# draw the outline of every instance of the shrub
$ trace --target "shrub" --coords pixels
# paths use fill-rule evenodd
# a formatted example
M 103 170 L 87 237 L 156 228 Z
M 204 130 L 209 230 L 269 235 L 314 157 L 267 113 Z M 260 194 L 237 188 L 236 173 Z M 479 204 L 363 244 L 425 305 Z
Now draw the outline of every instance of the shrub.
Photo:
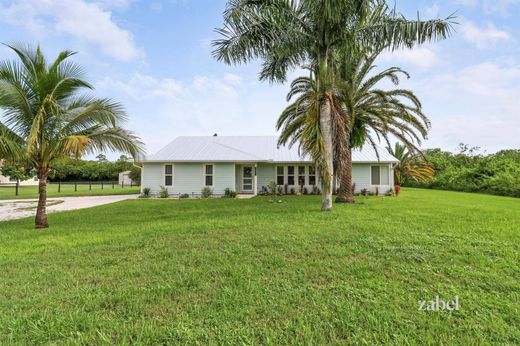
M 390 197 L 394 197 L 395 195 L 394 191 L 392 189 L 390 190 L 386 193 L 386 196 Z
M 277 188 L 277 193 L 278 195 L 282 195 L 283 193 L 283 187 L 280 185 L 278 185 Z
M 213 191 L 212 189 L 208 187 L 204 187 L 201 191 L 201 197 L 204 198 L 208 198 L 212 196 L 213 195 Z
M 307 188 L 308 187 L 304 187 L 303 192 L 304 195 L 307 195 L 309 192 Z
M 317 186 L 315 184 L 312 188 L 312 193 L 313 195 L 317 195 L 319 194 L 319 190 Z
M 188 195 L 190 194 L 185 194 L 187 193 L 179 195 L 179 198 L 183 199 L 191 197 Z
M 377 196 L 379 196 L 379 189 L 376 185 L 375 194 Z
M 224 192 L 224 197 L 229 198 L 235 198 L 237 194 L 237 193 L 229 188 L 226 188 Z
M 146 187 L 142 189 L 142 193 L 140 197 L 143 198 L 149 198 L 150 196 L 151 189 L 148 187 Z
M 163 186 L 160 186 L 159 198 L 167 198 L 169 197 L 169 193 L 167 188 Z
M 293 195 L 296 193 L 295 188 L 291 188 L 290 190 L 290 194 Z
M 367 196 L 369 191 L 365 188 L 361 190 L 361 195 L 363 196 Z
M 278 189 L 279 189 L 275 181 L 270 181 L 268 184 L 266 189 L 268 194 L 273 195 L 273 196 L 277 194 Z

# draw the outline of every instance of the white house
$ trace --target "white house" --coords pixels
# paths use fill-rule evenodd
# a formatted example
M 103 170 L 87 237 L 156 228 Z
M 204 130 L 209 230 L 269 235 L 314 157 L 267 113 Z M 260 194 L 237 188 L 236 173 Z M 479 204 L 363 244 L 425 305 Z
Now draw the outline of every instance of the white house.
M 0 184 L 16 184 L 16 179 L 14 178 L 3 176 L 1 173 L 1 168 L 3 164 L 3 160 L 0 160 Z M 19 184 L 23 186 L 32 185 L 38 185 L 39 181 L 37 176 L 35 176 L 31 178 L 20 182 Z
M 310 158 L 300 155 L 297 145 L 290 148 L 285 146 L 277 146 L 278 137 L 272 136 L 182 136 L 177 138 L 156 153 L 144 159 L 141 177 L 141 188 L 150 188 L 152 194 L 157 194 L 162 186 L 166 187 L 172 195 L 184 194 L 199 195 L 204 187 L 210 187 L 216 195 L 224 194 L 224 190 L 228 188 L 242 194 L 257 194 L 272 181 L 282 186 L 299 191 L 302 185 L 311 192 L 314 185 L 319 187 L 319 178 Z M 363 150 L 353 150 L 353 180 L 356 192 L 366 189 L 375 193 L 377 187 L 379 193 L 384 194 L 393 188 L 393 165 L 399 161 L 383 149 L 378 150 L 379 159 L 371 145 L 365 145 Z
M 130 171 L 122 171 L 124 172 L 120 172 L 118 176 L 118 181 L 119 185 L 128 185 L 128 186 L 132 185 L 136 185 L 132 179 L 130 177 Z

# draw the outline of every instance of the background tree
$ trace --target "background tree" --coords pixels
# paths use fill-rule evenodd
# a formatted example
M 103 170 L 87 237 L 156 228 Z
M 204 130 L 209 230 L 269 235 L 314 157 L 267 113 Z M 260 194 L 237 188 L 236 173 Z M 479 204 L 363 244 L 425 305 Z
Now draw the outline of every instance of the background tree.
M 36 175 L 33 169 L 28 163 L 23 164 L 22 162 L 11 162 L 3 160 L 0 161 L 1 167 L 0 171 L 3 176 L 8 177 L 16 180 L 16 188 L 15 195 L 18 196 L 20 181 L 24 181 L 32 178 Z
M 435 173 L 435 171 L 431 164 L 425 161 L 424 157 L 419 154 L 415 154 L 402 144 L 396 142 L 393 148 L 389 146 L 386 148 L 390 154 L 399 160 L 399 163 L 394 168 L 394 180 L 395 184 L 400 186 L 407 181 L 414 181 L 420 183 L 427 183 L 432 180 Z
M 219 60 L 229 64 L 245 63 L 255 59 L 263 60 L 259 79 L 274 82 L 284 82 L 289 71 L 307 66 L 312 69 L 316 84 L 315 91 L 318 104 L 318 116 L 319 127 L 314 126 L 316 137 L 309 143 L 301 143 L 301 148 L 311 155 L 320 173 L 322 188 L 322 210 L 330 210 L 332 206 L 331 186 L 333 170 L 333 140 L 332 131 L 334 112 L 332 101 L 334 85 L 334 77 L 333 58 L 338 50 L 353 50 L 359 46 L 363 50 L 375 47 L 383 47 L 395 49 L 447 37 L 450 31 L 450 20 L 410 21 L 399 14 L 390 10 L 384 1 L 370 0 L 303 0 L 299 1 L 285 0 L 229 0 L 224 15 L 224 26 L 216 31 L 223 37 L 213 42 L 215 47 L 214 56 Z M 310 149 L 311 144 L 316 145 Z
M 56 161 L 65 157 L 80 157 L 84 154 L 109 150 L 125 152 L 135 157 L 142 152 L 143 145 L 135 135 L 121 127 L 126 115 L 121 105 L 109 99 L 98 99 L 80 92 L 86 89 L 92 89 L 91 85 L 84 80 L 82 68 L 68 59 L 75 53 L 68 51 L 61 52 L 55 60 L 48 63 L 40 48 L 34 49 L 27 47 L 7 46 L 17 55 L 18 61 L 0 61 L 0 108 L 4 113 L 0 123 L 2 134 L 1 146 L 10 159 L 18 161 L 27 160 L 35 168 L 39 181 L 39 197 L 35 221 L 35 227 L 40 228 L 48 227 L 46 208 L 46 190 L 49 173 Z

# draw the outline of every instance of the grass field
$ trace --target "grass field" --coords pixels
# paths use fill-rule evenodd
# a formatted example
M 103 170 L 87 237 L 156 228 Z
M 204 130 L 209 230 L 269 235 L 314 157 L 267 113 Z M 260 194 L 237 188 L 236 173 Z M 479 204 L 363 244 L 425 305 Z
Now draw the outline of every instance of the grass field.
M 134 200 L 78 211 L 49 214 L 51 229 L 43 231 L 33 230 L 33 218 L 0 223 L 0 344 L 327 344 L 520 344 L 520 199 L 440 191 L 405 189 L 399 198 L 360 197 L 358 205 L 336 205 L 332 213 L 321 213 L 317 196 L 281 197 L 284 203 L 272 204 L 264 197 L 247 200 Z M 459 296 L 460 311 L 418 312 L 419 300 L 433 300 L 438 295 L 445 300 Z
M 48 197 L 82 196 L 95 195 L 105 195 L 128 194 L 136 194 L 140 192 L 140 187 L 136 186 L 132 187 L 127 186 L 123 187 L 116 184 L 113 189 L 111 184 L 104 184 L 103 190 L 99 184 L 92 184 L 90 189 L 88 183 L 84 184 L 78 184 L 76 192 L 74 184 L 62 184 L 59 193 L 58 191 L 58 183 L 53 183 L 48 185 Z M 12 185 L 7 186 L 0 186 L 0 200 L 11 199 L 19 199 L 38 198 L 38 186 L 19 186 L 19 196 L 15 196 L 15 187 Z

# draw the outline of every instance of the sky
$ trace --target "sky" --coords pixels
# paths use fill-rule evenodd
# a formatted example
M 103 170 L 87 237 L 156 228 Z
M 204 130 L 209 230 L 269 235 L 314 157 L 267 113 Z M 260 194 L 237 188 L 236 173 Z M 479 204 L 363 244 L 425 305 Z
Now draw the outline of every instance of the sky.
M 258 81 L 259 62 L 230 67 L 212 58 L 211 41 L 219 37 L 214 30 L 222 25 L 222 15 L 226 0 L 181 0 L 159 1 L 131 0 L 28 0 L 10 1 L 0 0 L 0 42 L 39 45 L 50 59 L 66 48 L 79 52 L 72 58 L 87 70 L 86 79 L 94 85 L 96 96 L 114 98 L 125 106 L 129 117 L 126 127 L 137 133 L 145 143 L 148 154 L 152 154 L 180 135 L 276 135 L 275 121 L 286 105 L 287 84 L 272 84 Z M 520 0 L 395 0 L 397 9 L 408 17 L 416 19 L 418 10 L 421 19 L 443 18 L 455 13 L 457 25 L 451 39 L 410 50 L 403 50 L 383 54 L 377 63 L 378 71 L 395 65 L 410 72 L 411 78 L 402 82 L 401 87 L 413 90 L 423 103 L 424 112 L 432 120 L 432 127 L 427 140 L 422 143 L 423 148 L 437 147 L 454 152 L 460 142 L 480 147 L 489 153 L 508 148 L 520 149 Z M 14 55 L 4 46 L 0 46 L 0 60 L 14 59 Z M 296 77 L 299 72 L 294 70 L 289 78 Z

